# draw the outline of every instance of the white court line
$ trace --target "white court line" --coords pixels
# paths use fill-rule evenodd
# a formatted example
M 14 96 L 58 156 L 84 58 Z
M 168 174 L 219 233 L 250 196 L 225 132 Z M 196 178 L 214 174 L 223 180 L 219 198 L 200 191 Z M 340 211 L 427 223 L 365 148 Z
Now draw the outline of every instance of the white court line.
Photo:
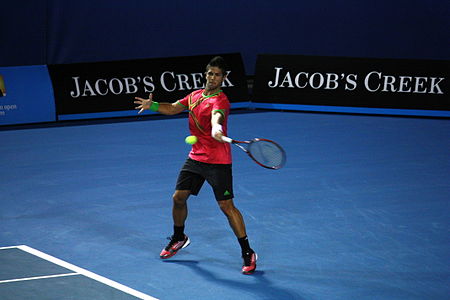
M 45 279 L 52 278 L 64 277 L 78 275 L 82 275 L 78 273 L 67 273 L 65 274 L 50 275 L 44 276 L 40 276 L 32 277 L 22 278 L 7 280 L 0 280 L 0 284 L 5 283 L 17 282 L 33 280 Z
M 15 249 L 19 248 L 16 246 L 9 246 L 7 247 L 0 247 L 0 250 Z
M 70 270 L 74 272 L 85 276 L 109 286 L 128 294 L 144 300 L 160 300 L 151 296 L 150 296 L 126 286 L 104 277 L 64 261 L 37 250 L 25 245 L 19 245 L 21 246 L 5 247 L 0 248 L 0 250 L 7 249 L 17 248 L 60 266 Z

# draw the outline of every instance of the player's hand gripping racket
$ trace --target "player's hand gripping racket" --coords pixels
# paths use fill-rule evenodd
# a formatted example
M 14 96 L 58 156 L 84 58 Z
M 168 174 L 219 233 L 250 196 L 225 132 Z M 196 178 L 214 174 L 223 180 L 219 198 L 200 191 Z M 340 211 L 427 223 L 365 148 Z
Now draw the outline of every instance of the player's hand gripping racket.
M 257 138 L 253 139 L 249 141 L 237 141 L 225 136 L 221 136 L 223 141 L 235 145 L 248 154 L 250 158 L 256 162 L 259 165 L 266 168 L 275 170 L 279 169 L 283 167 L 286 161 L 286 154 L 284 150 L 280 145 L 273 141 L 267 139 Z

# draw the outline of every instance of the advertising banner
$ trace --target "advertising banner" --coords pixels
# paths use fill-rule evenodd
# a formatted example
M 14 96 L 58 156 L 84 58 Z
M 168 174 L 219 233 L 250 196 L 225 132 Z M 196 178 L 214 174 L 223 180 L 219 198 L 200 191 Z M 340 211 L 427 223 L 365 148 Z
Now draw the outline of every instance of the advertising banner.
M 31 123 L 52 122 L 56 120 L 55 109 L 52 87 L 48 72 L 46 66 L 22 66 L 20 67 L 0 67 L 0 125 L 23 124 Z
M 359 107 L 392 109 L 450 111 L 450 61 L 420 60 L 379 59 L 359 58 L 305 56 L 299 55 L 259 55 L 257 60 L 253 102 L 268 103 L 295 104 L 317 106 L 352 107 Z
M 52 65 L 48 66 L 54 89 L 57 115 L 59 120 L 118 116 L 135 115 L 134 106 L 134 97 L 148 97 L 149 93 L 153 93 L 155 102 L 174 102 L 184 97 L 194 90 L 204 88 L 204 76 L 206 64 L 216 55 L 180 57 L 104 62 Z M 227 79 L 224 81 L 223 88 L 231 102 L 245 102 L 249 100 L 244 68 L 240 54 L 220 54 L 226 61 L 229 67 Z

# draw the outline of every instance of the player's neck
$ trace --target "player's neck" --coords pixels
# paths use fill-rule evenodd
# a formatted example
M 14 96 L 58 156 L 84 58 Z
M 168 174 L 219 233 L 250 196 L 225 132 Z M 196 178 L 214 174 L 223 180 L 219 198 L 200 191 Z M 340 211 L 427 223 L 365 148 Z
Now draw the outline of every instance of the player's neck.
M 204 89 L 202 93 L 203 96 L 210 96 L 218 94 L 221 90 L 220 91 L 220 87 L 215 89 L 210 90 L 208 89 Z

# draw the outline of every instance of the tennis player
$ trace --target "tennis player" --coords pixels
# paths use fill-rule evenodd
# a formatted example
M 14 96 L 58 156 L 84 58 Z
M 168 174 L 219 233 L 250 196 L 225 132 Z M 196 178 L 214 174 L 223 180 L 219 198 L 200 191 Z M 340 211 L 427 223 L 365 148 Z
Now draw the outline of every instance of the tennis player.
M 197 137 L 198 141 L 193 145 L 188 157 L 179 173 L 173 198 L 173 206 L 172 211 L 174 226 L 174 232 L 168 244 L 159 254 L 162 259 L 170 258 L 183 248 L 187 247 L 190 243 L 190 239 L 184 232 L 186 219 L 188 214 L 187 201 L 190 195 L 198 194 L 205 180 L 212 186 L 218 205 L 227 218 L 230 225 L 239 242 L 242 252 L 243 263 L 242 274 L 252 274 L 256 268 L 257 255 L 250 247 L 243 218 L 240 212 L 235 206 L 233 200 L 232 167 L 231 148 L 229 143 L 222 142 L 221 137 L 227 135 L 227 124 L 230 108 L 230 104 L 227 97 L 221 89 L 222 84 L 226 77 L 226 64 L 223 58 L 218 56 L 213 58 L 206 67 L 206 85 L 204 89 L 194 91 L 182 99 L 174 103 L 159 103 L 152 100 L 152 94 L 146 99 L 136 97 L 134 103 L 138 105 L 139 113 L 149 109 L 167 115 L 173 115 L 188 110 L 189 114 L 189 124 L 190 134 Z

